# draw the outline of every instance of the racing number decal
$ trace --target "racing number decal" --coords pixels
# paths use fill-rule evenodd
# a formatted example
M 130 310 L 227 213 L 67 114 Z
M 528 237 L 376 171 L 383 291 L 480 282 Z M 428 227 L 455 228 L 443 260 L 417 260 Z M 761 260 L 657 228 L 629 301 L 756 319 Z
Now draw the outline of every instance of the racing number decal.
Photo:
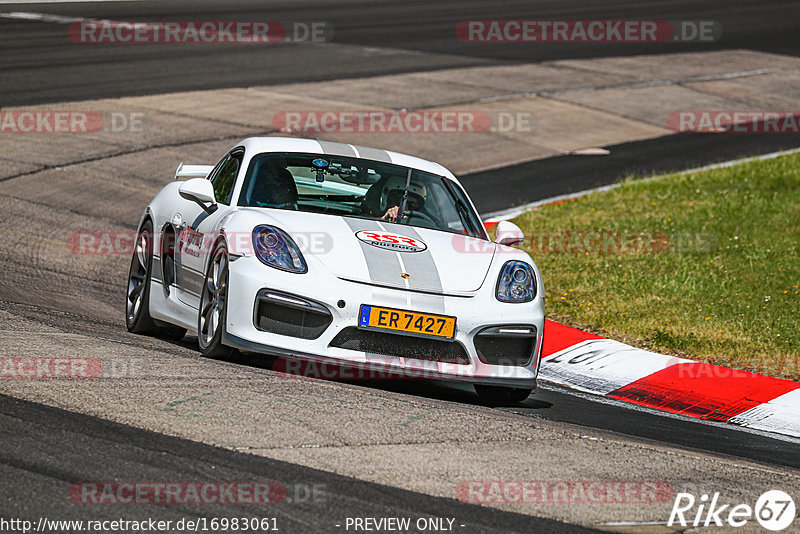
M 415 239 L 409 237 L 396 235 L 392 234 L 380 234 L 373 232 L 365 232 L 362 234 L 376 241 L 387 243 L 404 243 L 409 245 L 413 247 L 418 247 L 420 246 Z
M 185 253 L 190 254 L 196 257 L 199 257 L 201 249 L 203 237 L 203 234 L 188 226 L 183 226 L 179 235 L 178 246 L 178 253 Z
M 364 230 L 356 233 L 356 237 L 363 242 L 379 248 L 383 248 L 393 250 L 399 252 L 419 252 L 427 249 L 427 245 L 420 240 L 406 236 L 390 233 L 384 233 Z

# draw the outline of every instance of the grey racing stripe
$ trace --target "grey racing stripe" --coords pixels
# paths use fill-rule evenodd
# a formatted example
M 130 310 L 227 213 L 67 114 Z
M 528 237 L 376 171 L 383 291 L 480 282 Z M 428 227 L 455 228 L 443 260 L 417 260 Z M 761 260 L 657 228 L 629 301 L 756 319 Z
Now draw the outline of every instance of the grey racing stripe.
M 354 145 L 359 154 L 360 158 L 383 162 L 391 163 L 391 159 L 389 155 L 386 151 L 379 149 Z
M 412 278 L 410 279 L 411 287 L 421 289 L 436 291 L 442 291 L 442 284 L 437 267 L 429 248 L 421 252 L 404 253 L 402 258 L 408 272 L 412 274 Z M 424 242 L 420 235 L 411 227 L 404 227 L 396 233 Z
M 395 252 L 370 245 L 359 240 L 359 244 L 366 262 L 369 273 L 370 281 L 388 283 L 399 286 L 398 280 L 401 270 L 400 264 L 398 260 Z M 354 233 L 364 230 L 378 232 L 383 232 L 377 223 L 374 221 L 344 217 L 345 221 Z
M 318 140 L 317 142 L 319 143 L 322 149 L 325 154 L 355 157 L 356 153 L 352 146 L 347 144 L 326 141 Z
M 402 253 L 402 259 L 408 273 L 412 275 L 409 281 L 410 288 L 438 291 L 442 291 L 442 284 L 438 269 L 429 248 L 424 251 L 412 253 Z M 434 311 L 444 312 L 444 297 L 440 295 L 413 293 L 411 299 L 412 305 L 420 306 L 424 309 Z M 399 233 L 424 242 L 420 235 L 411 227 L 404 227 Z
M 411 253 L 403 253 L 381 249 L 359 241 L 369 272 L 370 280 L 377 283 L 391 284 L 399 289 L 404 289 L 398 279 L 401 271 L 405 270 L 412 276 L 407 282 L 410 289 L 418 289 L 432 291 L 443 291 L 438 269 L 429 250 Z M 397 307 L 404 309 L 411 309 L 442 313 L 446 312 L 444 296 L 413 291 L 407 291 L 405 295 L 405 306 L 401 300 L 396 303 Z M 364 230 L 382 232 L 384 231 L 379 222 L 352 218 L 343 218 L 354 233 Z M 395 233 L 393 227 L 387 231 L 422 240 L 418 233 L 411 227 L 405 226 Z M 395 300 L 400 296 L 394 291 L 375 287 L 373 297 L 378 295 Z M 402 268 L 398 255 L 402 260 Z

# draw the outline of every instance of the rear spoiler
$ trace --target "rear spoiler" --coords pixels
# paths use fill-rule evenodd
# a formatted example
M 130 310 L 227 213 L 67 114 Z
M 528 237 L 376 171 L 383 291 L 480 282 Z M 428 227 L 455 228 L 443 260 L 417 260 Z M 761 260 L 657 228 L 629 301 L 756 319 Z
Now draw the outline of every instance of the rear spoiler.
M 215 166 L 209 165 L 185 165 L 184 163 L 180 163 L 175 174 L 175 179 L 177 180 L 181 178 L 205 178 Z

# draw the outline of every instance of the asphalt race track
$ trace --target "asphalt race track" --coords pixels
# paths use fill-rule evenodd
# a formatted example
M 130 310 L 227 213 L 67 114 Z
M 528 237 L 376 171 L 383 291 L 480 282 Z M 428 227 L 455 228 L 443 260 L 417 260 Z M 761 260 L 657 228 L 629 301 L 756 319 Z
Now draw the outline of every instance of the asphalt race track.
M 325 472 L 277 461 L 229 451 L 10 398 L 0 395 L 0 417 L 4 446 L 0 459 L 0 471 L 4 480 L 14 480 L 15 489 L 4 483 L 2 490 L 3 517 L 16 517 L 36 522 L 44 509 L 51 519 L 85 519 L 66 497 L 71 483 L 78 480 L 195 480 L 213 474 L 214 480 L 246 480 L 278 482 L 286 487 L 286 500 L 255 512 L 247 505 L 183 505 L 168 507 L 153 505 L 131 507 L 122 514 L 112 506 L 98 505 L 92 519 L 111 520 L 121 517 L 132 520 L 155 518 L 177 522 L 182 518 L 259 517 L 275 518 L 279 531 L 333 531 L 345 523 L 345 516 L 358 517 L 402 516 L 416 519 L 431 516 L 455 518 L 455 524 L 469 526 L 469 532 L 589 532 L 594 531 L 539 518 L 483 508 L 449 499 L 435 498 L 390 487 L 362 482 Z M 19 494 L 33 488 L 30 498 L 21 499 Z
M 566 155 L 536 160 L 499 169 L 493 169 L 464 175 L 459 179 L 473 196 L 479 213 L 485 214 L 540 200 L 578 192 L 617 182 L 622 178 L 666 173 L 701 167 L 710 164 L 800 147 L 800 135 L 782 135 L 738 134 L 732 143 L 731 137 L 711 134 L 675 134 L 664 137 L 607 146 L 611 154 L 595 156 Z M 497 183 L 502 180 L 504 195 L 496 195 Z
M 764 433 L 744 432 L 726 425 L 710 423 L 670 416 L 645 408 L 632 409 L 631 405 L 610 399 L 603 399 L 603 404 L 587 395 L 582 395 L 564 388 L 544 382 L 530 398 L 518 405 L 495 407 L 500 410 L 528 416 L 607 430 L 658 442 L 665 442 L 684 447 L 715 452 L 756 461 L 800 469 L 800 455 L 797 450 L 798 444 L 793 440 L 776 439 Z M 481 405 L 469 386 L 448 384 L 439 382 L 434 385 L 424 383 L 393 385 L 389 386 L 375 383 L 374 387 L 390 388 L 394 391 L 432 398 L 456 400 L 465 404 Z
M 720 0 L 704 2 L 616 2 L 601 9 L 597 3 L 584 0 L 503 2 L 501 13 L 495 3 L 474 1 L 414 2 L 364 1 L 342 3 L 317 0 L 273 2 L 244 1 L 182 0 L 167 2 L 116 2 L 91 4 L 92 18 L 127 20 L 231 20 L 326 21 L 334 27 L 333 43 L 329 46 L 295 44 L 271 49 L 268 54 L 249 46 L 210 45 L 199 50 L 193 44 L 157 48 L 147 44 L 72 46 L 61 24 L 9 19 L 1 21 L 0 50 L 4 50 L 0 63 L 4 75 L 0 83 L 0 103 L 12 105 L 215 88 L 325 80 L 476 65 L 654 53 L 664 53 L 664 45 L 574 44 L 539 44 L 534 48 L 512 44 L 487 45 L 463 43 L 455 38 L 454 26 L 461 20 L 504 18 L 559 18 L 580 19 L 603 18 L 637 18 L 673 20 L 717 20 L 724 28 L 723 38 L 713 43 L 676 43 L 667 45 L 667 52 L 742 48 L 798 56 L 800 49 L 794 22 L 800 19 L 800 5 L 789 0 L 760 3 Z M 68 16 L 88 14 L 85 4 L 40 4 L 32 3 L 0 5 L 1 12 L 24 11 Z
M 512 406 L 486 406 L 469 387 L 444 383 L 284 380 L 271 371 L 271 361 L 245 354 L 228 361 L 209 361 L 198 356 L 195 337 L 170 342 L 127 334 L 122 309 L 127 258 L 64 257 L 63 242 L 48 237 L 55 228 L 132 230 L 136 220 L 121 222 L 110 213 L 131 210 L 125 198 L 103 198 L 70 209 L 55 207 L 57 200 L 31 201 L 7 187 L 0 196 L 0 208 L 6 213 L 0 231 L 25 247 L 0 245 L 0 326 L 4 356 L 84 354 L 146 370 L 139 376 L 105 379 L 96 383 L 0 384 L 0 516 L 32 519 L 147 518 L 277 516 L 283 532 L 336 532 L 346 517 L 452 517 L 464 532 L 580 532 L 587 526 L 608 529 L 612 521 L 665 521 L 664 512 L 631 507 L 600 511 L 593 508 L 479 506 L 454 500 L 454 481 L 474 480 L 488 472 L 513 480 L 672 479 L 673 487 L 697 474 L 699 487 L 735 491 L 744 499 L 770 487 L 800 487 L 800 447 L 795 440 L 634 408 L 616 401 L 602 401 L 545 383 L 526 402 Z M 494 2 L 279 2 L 205 1 L 0 4 L 0 106 L 5 107 L 199 90 L 333 80 L 484 65 L 510 65 L 549 60 L 666 53 L 649 45 L 543 45 L 535 47 L 461 44 L 453 35 L 456 22 L 472 18 L 647 18 L 719 21 L 726 30 L 718 43 L 669 43 L 667 51 L 746 49 L 800 57 L 800 3 L 793 1 L 617 2 L 601 10 L 595 1 L 503 2 L 502 13 Z M 679 134 L 609 146 L 610 156 L 557 156 L 465 175 L 461 179 L 483 213 L 610 183 L 628 175 L 677 170 L 800 146 L 798 135 L 687 136 Z M 121 20 L 231 20 L 326 21 L 336 29 L 332 43 L 281 45 L 264 51 L 247 45 L 85 46 L 70 43 L 63 23 L 2 17 L 16 11 Z M 315 502 L 294 502 L 255 512 L 246 506 L 75 506 L 67 496 L 72 483 L 90 480 L 264 480 L 292 485 L 324 485 L 326 497 Z M 75 195 L 82 184 L 58 183 L 52 197 Z M 16 217 L 27 217 L 30 227 L 17 228 Z

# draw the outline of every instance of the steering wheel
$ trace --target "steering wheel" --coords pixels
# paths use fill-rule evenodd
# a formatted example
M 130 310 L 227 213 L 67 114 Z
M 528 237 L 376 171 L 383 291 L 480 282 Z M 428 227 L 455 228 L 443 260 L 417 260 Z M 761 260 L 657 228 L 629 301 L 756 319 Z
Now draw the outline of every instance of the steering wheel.
M 421 211 L 406 210 L 403 215 L 409 219 L 413 218 L 417 218 L 422 219 L 435 225 L 438 224 L 429 215 Z

